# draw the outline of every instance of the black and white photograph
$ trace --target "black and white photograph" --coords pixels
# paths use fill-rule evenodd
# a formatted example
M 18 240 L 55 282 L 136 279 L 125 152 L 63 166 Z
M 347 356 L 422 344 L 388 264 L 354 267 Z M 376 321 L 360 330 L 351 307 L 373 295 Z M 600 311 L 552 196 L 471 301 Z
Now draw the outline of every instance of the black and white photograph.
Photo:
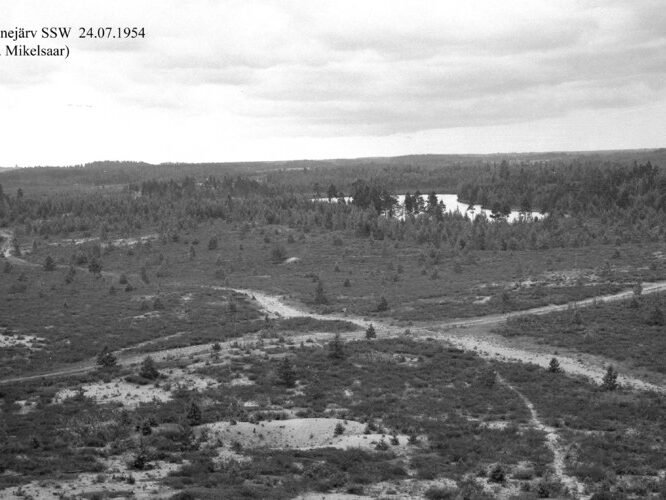
M 659 0 L 112 0 L 0 0 L 0 500 L 411 500 L 666 500 L 666 4 Z

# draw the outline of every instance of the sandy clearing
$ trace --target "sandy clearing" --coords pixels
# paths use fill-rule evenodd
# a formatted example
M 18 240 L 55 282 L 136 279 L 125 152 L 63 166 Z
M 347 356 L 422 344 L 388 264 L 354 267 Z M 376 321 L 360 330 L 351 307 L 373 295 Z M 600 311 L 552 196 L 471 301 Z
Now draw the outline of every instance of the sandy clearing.
M 120 457 L 114 457 L 105 461 L 105 473 L 83 473 L 72 479 L 49 479 L 41 481 L 33 481 L 19 487 L 12 487 L 0 490 L 0 499 L 15 500 L 30 498 L 45 500 L 58 500 L 64 498 L 80 498 L 84 495 L 94 492 L 123 492 L 132 493 L 129 497 L 139 500 L 160 499 L 167 498 L 177 492 L 160 484 L 160 480 L 183 465 L 157 461 L 151 462 L 151 469 L 142 471 L 128 470 L 127 463 L 132 459 L 128 454 Z M 129 484 L 126 478 L 130 475 L 134 478 L 136 484 Z
M 224 443 L 237 441 L 245 448 L 257 448 L 310 449 L 326 447 L 332 447 L 341 449 L 358 448 L 373 450 L 382 439 L 389 445 L 391 436 L 373 433 L 364 435 L 366 424 L 349 420 L 345 421 L 337 418 L 295 418 L 287 420 L 264 421 L 256 424 L 245 422 L 239 422 L 233 425 L 229 422 L 218 422 L 200 426 L 197 430 L 198 434 L 207 434 L 209 440 L 220 440 Z M 397 435 L 400 444 L 388 447 L 392 450 L 398 452 L 407 448 L 408 435 Z M 344 426 L 343 434 L 336 436 L 335 429 L 338 424 Z
M 121 403 L 125 406 L 134 407 L 142 403 L 147 403 L 155 401 L 160 402 L 169 401 L 172 397 L 171 393 L 162 389 L 158 388 L 153 385 L 138 385 L 129 383 L 121 379 L 117 379 L 107 383 L 103 382 L 99 382 L 83 385 L 82 387 L 84 395 L 93 399 L 98 403 Z M 54 402 L 61 403 L 65 400 L 77 396 L 78 390 L 68 388 L 58 391 L 54 398 Z
M 24 347 L 32 350 L 37 348 L 34 345 L 34 344 L 46 342 L 44 338 L 35 336 L 18 334 L 11 335 L 7 335 L 3 333 L 0 333 L 0 348 L 19 347 Z

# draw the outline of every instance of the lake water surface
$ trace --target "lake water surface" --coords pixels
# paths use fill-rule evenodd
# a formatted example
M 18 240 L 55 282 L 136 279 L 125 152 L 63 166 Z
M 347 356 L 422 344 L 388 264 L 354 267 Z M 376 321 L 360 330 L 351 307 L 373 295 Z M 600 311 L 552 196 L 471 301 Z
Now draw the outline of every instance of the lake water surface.
M 470 205 L 459 201 L 457 194 L 436 194 L 438 202 L 442 202 L 445 206 L 445 212 L 450 213 L 458 212 L 462 215 L 466 215 L 472 220 L 482 213 L 491 220 L 491 210 L 482 208 L 481 205 Z M 506 221 L 513 222 L 522 217 L 542 218 L 543 214 L 539 212 L 535 211 L 524 213 L 512 210 Z M 404 218 L 404 205 L 405 195 L 396 195 L 399 205 L 396 209 L 396 216 L 400 218 Z M 424 201 L 424 205 L 427 205 L 428 194 L 422 194 L 421 197 Z M 345 200 L 348 204 L 351 200 L 351 197 L 345 197 Z M 328 198 L 319 198 L 318 201 L 328 201 Z M 332 199 L 331 202 L 337 202 L 337 199 Z

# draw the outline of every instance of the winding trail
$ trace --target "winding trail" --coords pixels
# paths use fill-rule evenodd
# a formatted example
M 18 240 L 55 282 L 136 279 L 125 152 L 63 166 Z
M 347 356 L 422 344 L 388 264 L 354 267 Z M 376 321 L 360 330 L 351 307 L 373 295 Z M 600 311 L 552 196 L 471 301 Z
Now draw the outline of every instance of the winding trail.
M 522 401 L 529 411 L 531 416 L 530 423 L 533 428 L 544 433 L 546 437 L 545 442 L 546 446 L 550 449 L 553 455 L 553 460 L 552 465 L 554 474 L 568 489 L 570 493 L 574 495 L 574 498 L 583 498 L 584 486 L 575 476 L 569 475 L 565 469 L 565 459 L 566 453 L 560 442 L 556 429 L 543 423 L 539 417 L 532 402 L 520 391 L 500 376 L 498 375 L 498 381 L 516 394 Z
M 432 338 L 446 342 L 461 349 L 475 352 L 485 358 L 506 361 L 515 361 L 532 363 L 547 368 L 554 355 L 543 351 L 549 347 L 543 345 L 527 347 L 511 345 L 507 339 L 491 333 L 490 329 L 510 318 L 534 314 L 541 315 L 576 308 L 588 307 L 600 303 L 626 300 L 634 295 L 632 290 L 616 293 L 560 305 L 551 305 L 531 309 L 462 320 L 422 323 L 410 328 L 413 338 Z M 393 325 L 381 320 L 369 320 L 359 316 L 336 314 L 323 315 L 310 312 L 277 296 L 254 290 L 226 288 L 237 292 L 245 294 L 256 300 L 260 308 L 270 316 L 287 318 L 304 316 L 322 320 L 339 320 L 351 322 L 364 329 L 370 324 L 374 325 L 379 337 L 388 338 L 404 335 L 405 328 Z M 557 355 L 562 371 L 574 375 L 587 377 L 599 383 L 603 377 L 609 360 L 590 355 L 581 355 L 574 357 Z M 666 387 L 625 374 L 618 377 L 620 384 L 640 390 L 666 392 Z M 666 281 L 643 284 L 643 294 L 657 293 L 666 290 Z M 348 336 L 354 338 L 363 338 L 362 333 Z
M 542 315 L 577 308 L 589 307 L 598 304 L 626 300 L 633 296 L 633 290 L 626 290 L 618 293 L 594 297 L 559 305 L 550 305 L 519 311 L 458 320 L 422 322 L 410 327 L 412 337 L 421 339 L 428 338 L 446 342 L 460 349 L 472 351 L 488 359 L 533 363 L 546 368 L 553 356 L 547 345 L 518 345 L 513 341 L 492 333 L 491 329 L 511 318 L 529 315 Z M 340 320 L 350 322 L 358 326 L 360 331 L 344 333 L 343 337 L 347 340 L 364 338 L 363 330 L 372 323 L 381 339 L 405 335 L 405 327 L 397 326 L 381 319 L 369 319 L 349 314 L 319 314 L 308 310 L 302 305 L 289 300 L 285 295 L 273 295 L 262 291 L 224 287 L 209 287 L 215 290 L 231 291 L 249 296 L 256 301 L 258 307 L 270 317 L 279 318 L 307 317 L 319 320 Z M 558 354 L 557 358 L 563 371 L 570 374 L 587 377 L 597 382 L 601 381 L 610 360 L 590 355 L 578 354 L 574 357 Z M 174 358 L 194 355 L 210 350 L 210 343 L 135 355 L 126 352 L 138 346 L 132 346 L 117 352 L 119 364 L 128 365 L 140 362 L 143 357 L 149 354 L 157 359 Z M 50 372 L 0 380 L 0 384 L 80 374 L 96 369 L 95 359 Z M 617 378 L 620 384 L 641 390 L 666 392 L 666 385 L 653 383 L 624 373 Z M 0 247 L 0 254 L 11 263 L 19 265 L 40 266 L 12 255 L 11 244 L 13 232 L 0 229 L 3 240 Z M 666 280 L 652 283 L 643 283 L 643 295 L 666 291 Z M 325 340 L 332 334 L 325 332 L 314 332 L 294 338 Z M 103 271 L 103 275 L 118 277 L 118 273 L 111 271 Z M 254 336 L 246 336 L 238 341 L 253 340 Z M 147 343 L 157 342 L 162 339 L 154 339 Z

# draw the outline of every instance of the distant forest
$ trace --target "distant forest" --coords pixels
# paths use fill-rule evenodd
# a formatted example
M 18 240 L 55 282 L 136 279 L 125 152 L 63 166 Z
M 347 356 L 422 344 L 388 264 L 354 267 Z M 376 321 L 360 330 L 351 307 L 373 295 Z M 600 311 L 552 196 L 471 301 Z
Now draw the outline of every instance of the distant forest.
M 666 174 L 663 169 L 666 150 L 647 151 L 473 156 L 424 156 L 318 161 L 220 164 L 176 164 L 156 165 L 128 162 L 99 162 L 79 167 L 19 169 L 0 172 L 0 227 L 14 227 L 21 238 L 29 238 L 85 234 L 89 235 L 128 234 L 149 228 L 167 236 L 216 218 L 239 224 L 280 224 L 303 230 L 345 231 L 356 237 L 414 242 L 455 251 L 536 249 L 630 242 L 662 241 L 666 240 Z M 397 195 L 418 193 L 457 193 L 461 201 L 493 210 L 493 218 L 478 217 L 472 221 L 463 214 L 444 212 L 432 202 L 421 204 L 408 195 L 408 213 L 404 220 L 392 217 Z M 509 223 L 504 218 L 511 209 L 527 213 L 533 210 L 545 213 L 544 217 Z M 313 197 L 338 198 L 352 196 L 351 203 L 315 203 Z

